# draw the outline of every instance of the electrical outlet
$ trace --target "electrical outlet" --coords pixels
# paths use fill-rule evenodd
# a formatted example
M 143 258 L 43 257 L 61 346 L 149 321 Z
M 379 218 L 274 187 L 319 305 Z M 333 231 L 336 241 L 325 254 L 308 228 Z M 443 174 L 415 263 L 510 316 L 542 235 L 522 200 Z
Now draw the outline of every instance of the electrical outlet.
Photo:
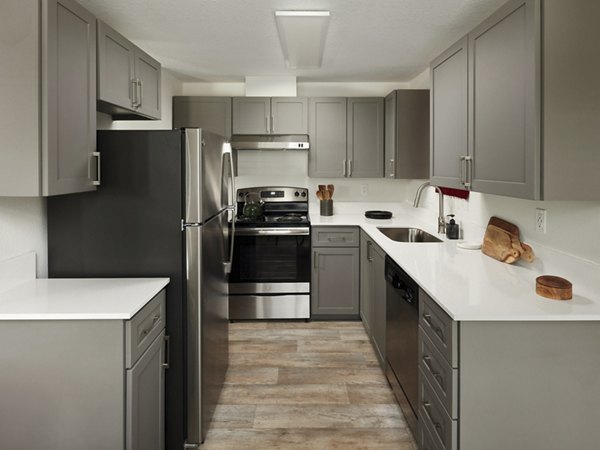
M 535 221 L 535 228 L 538 233 L 542 233 L 545 234 L 546 232 L 547 218 L 547 213 L 546 209 L 536 208 Z
M 361 195 L 364 197 L 368 195 L 368 185 L 366 184 L 362 184 L 361 187 Z

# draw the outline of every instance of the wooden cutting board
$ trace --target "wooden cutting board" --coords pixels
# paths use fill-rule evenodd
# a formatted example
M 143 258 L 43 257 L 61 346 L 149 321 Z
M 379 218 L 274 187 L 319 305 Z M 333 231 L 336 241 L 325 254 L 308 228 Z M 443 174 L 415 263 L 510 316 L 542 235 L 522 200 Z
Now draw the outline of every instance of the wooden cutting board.
M 506 263 L 511 264 L 520 259 L 532 262 L 535 258 L 532 248 L 528 245 L 521 242 L 519 228 L 513 224 L 497 217 L 491 217 L 487 227 L 482 246 L 482 252 L 488 256 Z

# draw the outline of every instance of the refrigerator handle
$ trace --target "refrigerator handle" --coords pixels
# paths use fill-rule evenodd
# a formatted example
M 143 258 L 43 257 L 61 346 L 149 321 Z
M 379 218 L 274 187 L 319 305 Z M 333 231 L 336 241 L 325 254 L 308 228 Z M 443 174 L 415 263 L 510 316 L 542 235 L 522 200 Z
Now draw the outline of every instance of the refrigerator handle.
M 226 274 L 231 273 L 235 235 L 235 216 L 236 212 L 235 210 L 236 206 L 234 170 L 233 156 L 231 147 L 228 143 L 224 152 L 223 157 L 227 156 L 229 160 L 230 176 L 230 188 L 231 198 L 227 200 L 232 202 L 226 206 L 227 210 L 232 212 L 231 217 L 231 238 L 229 252 L 229 257 L 228 261 L 224 262 L 224 269 Z

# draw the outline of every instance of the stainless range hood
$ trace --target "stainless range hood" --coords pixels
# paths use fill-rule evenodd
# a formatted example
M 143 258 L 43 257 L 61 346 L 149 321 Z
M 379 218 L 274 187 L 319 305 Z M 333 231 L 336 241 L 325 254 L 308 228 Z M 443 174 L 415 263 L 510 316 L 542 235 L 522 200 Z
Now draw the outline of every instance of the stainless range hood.
M 230 141 L 232 149 L 239 150 L 309 150 L 309 140 L 307 135 L 233 135 Z

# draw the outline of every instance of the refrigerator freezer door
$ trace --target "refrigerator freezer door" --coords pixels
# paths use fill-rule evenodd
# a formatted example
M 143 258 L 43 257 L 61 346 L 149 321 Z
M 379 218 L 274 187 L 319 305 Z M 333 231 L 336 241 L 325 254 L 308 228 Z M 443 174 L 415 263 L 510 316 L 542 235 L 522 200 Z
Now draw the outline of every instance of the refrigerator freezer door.
M 223 199 L 223 154 L 226 143 L 223 137 L 200 129 L 185 129 L 185 204 L 186 208 L 185 217 L 185 223 L 203 223 L 220 212 L 225 207 Z
M 188 377 L 187 381 L 188 391 L 188 423 L 187 444 L 199 444 L 204 440 L 223 385 L 228 364 L 228 286 L 223 263 L 227 250 L 228 238 L 227 214 L 225 210 L 221 214 L 211 219 L 202 226 L 186 228 L 187 263 L 187 283 Z

